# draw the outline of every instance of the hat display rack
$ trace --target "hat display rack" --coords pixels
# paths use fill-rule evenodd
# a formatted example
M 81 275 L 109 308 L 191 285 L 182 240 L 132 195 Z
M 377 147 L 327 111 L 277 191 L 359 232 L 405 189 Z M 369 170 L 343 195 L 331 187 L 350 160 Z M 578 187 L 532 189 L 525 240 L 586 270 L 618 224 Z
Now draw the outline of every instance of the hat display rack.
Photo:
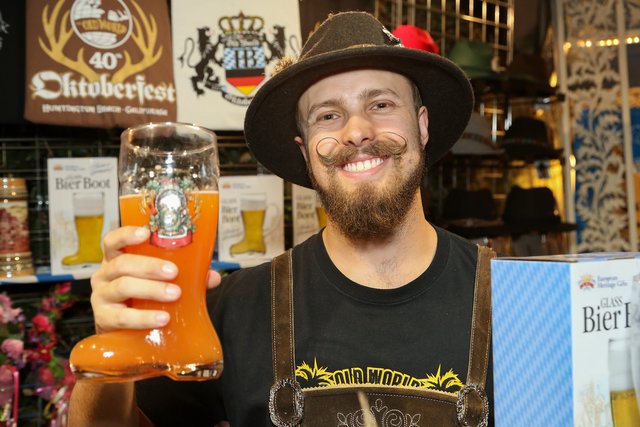
M 556 183 L 554 172 L 568 166 L 561 149 L 556 148 L 553 130 L 547 113 L 539 114 L 538 109 L 549 111 L 554 103 L 561 102 L 565 99 L 551 83 L 552 66 L 544 51 L 536 54 L 515 51 L 513 28 L 508 24 L 513 22 L 514 1 L 507 1 L 500 8 L 490 1 L 460 2 L 457 8 L 449 10 L 449 0 L 439 8 L 424 9 L 410 3 L 377 0 L 375 14 L 389 27 L 410 35 L 412 41 L 404 45 L 433 52 L 436 45 L 439 53 L 460 67 L 468 77 L 474 91 L 475 101 L 474 111 L 463 133 L 447 155 L 430 167 L 430 171 L 425 184 L 428 204 L 425 208 L 427 218 L 448 229 L 467 238 L 477 240 L 505 239 L 515 241 L 526 236 L 542 240 L 553 234 L 566 241 L 560 249 L 568 250 L 570 236 L 577 226 L 562 222 L 561 215 L 566 190 L 562 190 L 563 183 Z M 535 205 L 523 209 L 522 197 L 535 200 Z

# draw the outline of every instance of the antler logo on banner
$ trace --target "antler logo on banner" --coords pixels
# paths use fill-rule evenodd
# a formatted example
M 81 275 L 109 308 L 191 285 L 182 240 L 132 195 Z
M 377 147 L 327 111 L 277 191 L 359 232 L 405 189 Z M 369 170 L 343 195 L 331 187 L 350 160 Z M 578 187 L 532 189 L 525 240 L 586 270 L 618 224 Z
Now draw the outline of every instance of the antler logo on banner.
M 37 44 L 48 59 L 59 65 L 55 71 L 41 62 L 29 68 L 31 98 L 36 99 L 71 102 L 83 105 L 61 104 L 42 104 L 40 113 L 72 113 L 94 115 L 113 113 L 129 117 L 111 124 L 127 125 L 141 121 L 140 116 L 170 120 L 175 116 L 175 96 L 170 57 L 163 61 L 165 69 L 154 73 L 156 78 L 152 80 L 148 72 L 162 59 L 165 47 L 169 43 L 168 34 L 163 42 L 159 38 L 160 32 L 156 16 L 163 13 L 167 15 L 164 23 L 168 28 L 168 12 L 164 4 L 164 10 L 152 10 L 160 2 L 146 0 L 75 0 L 69 5 L 67 0 L 57 0 L 54 4 L 50 1 L 41 8 Z M 27 19 L 32 19 L 38 8 L 31 7 Z M 167 27 L 162 32 L 168 33 Z
M 274 25 L 272 29 L 273 38 L 269 40 L 263 31 L 264 19 L 259 16 L 245 16 L 241 11 L 237 16 L 221 16 L 218 21 L 219 35 L 215 44 L 211 42 L 210 27 L 197 28 L 197 43 L 200 60 L 194 64 L 190 62 L 195 50 L 196 42 L 192 37 L 188 37 L 184 42 L 185 50 L 178 59 L 182 67 L 186 65 L 194 70 L 195 74 L 191 78 L 192 88 L 198 96 L 206 94 L 204 90 L 219 91 L 224 99 L 236 105 L 248 105 L 252 98 L 251 93 L 265 79 L 265 66 L 283 56 L 285 51 L 285 31 L 283 26 Z M 239 94 L 228 92 L 224 81 L 238 90 Z

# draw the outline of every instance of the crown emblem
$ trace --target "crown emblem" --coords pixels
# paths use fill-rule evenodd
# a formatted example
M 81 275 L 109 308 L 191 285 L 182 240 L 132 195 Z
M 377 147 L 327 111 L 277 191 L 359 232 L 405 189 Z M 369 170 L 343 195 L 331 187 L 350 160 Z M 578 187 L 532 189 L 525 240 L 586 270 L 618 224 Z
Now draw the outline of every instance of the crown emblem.
M 225 33 L 260 32 L 264 26 L 264 19 L 259 16 L 245 16 L 241 11 L 238 15 L 232 16 L 223 16 L 219 19 L 218 24 L 219 28 Z

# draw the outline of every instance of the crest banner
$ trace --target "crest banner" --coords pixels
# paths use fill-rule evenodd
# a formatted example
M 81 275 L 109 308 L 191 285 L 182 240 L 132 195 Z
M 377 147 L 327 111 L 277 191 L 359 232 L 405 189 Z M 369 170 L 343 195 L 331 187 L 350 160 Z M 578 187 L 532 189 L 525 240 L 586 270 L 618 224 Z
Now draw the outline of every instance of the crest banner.
M 243 130 L 245 110 L 258 88 L 268 79 L 279 59 L 285 55 L 298 55 L 301 45 L 298 0 L 275 0 L 263 3 L 244 0 L 213 2 L 206 0 L 185 0 L 172 3 L 174 57 L 174 68 L 178 101 L 178 121 L 198 124 L 216 130 Z

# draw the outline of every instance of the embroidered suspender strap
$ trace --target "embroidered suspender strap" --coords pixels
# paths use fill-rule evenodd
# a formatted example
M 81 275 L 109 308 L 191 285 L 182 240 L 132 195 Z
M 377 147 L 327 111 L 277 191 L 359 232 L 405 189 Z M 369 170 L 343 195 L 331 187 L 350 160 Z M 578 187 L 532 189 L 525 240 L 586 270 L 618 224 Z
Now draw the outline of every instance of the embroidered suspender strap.
M 457 405 L 458 420 L 462 426 L 486 426 L 488 417 L 488 400 L 484 391 L 487 373 L 491 338 L 491 289 L 490 260 L 496 256 L 494 251 L 487 247 L 478 246 L 478 257 L 477 261 L 469 356 L 469 362 L 466 386 L 459 393 Z
M 272 260 L 272 267 L 271 293 L 272 299 L 272 352 L 274 379 L 274 383 L 270 390 L 269 401 L 269 411 L 272 422 L 278 427 L 291 427 L 299 424 L 303 414 L 303 397 L 301 388 L 295 379 L 295 356 L 293 330 L 293 287 L 291 261 L 292 253 L 291 249 Z

